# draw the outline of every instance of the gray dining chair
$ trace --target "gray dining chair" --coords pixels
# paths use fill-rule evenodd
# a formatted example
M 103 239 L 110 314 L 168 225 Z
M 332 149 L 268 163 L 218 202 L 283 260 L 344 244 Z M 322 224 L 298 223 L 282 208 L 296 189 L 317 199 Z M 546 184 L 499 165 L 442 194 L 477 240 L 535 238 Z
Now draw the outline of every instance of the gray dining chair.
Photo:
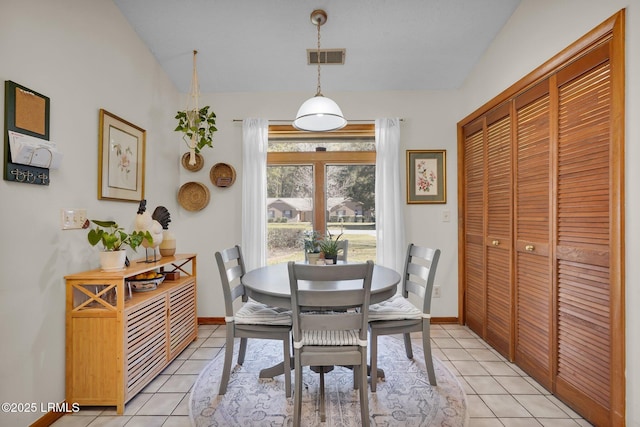
M 348 247 L 349 241 L 347 240 L 339 240 L 338 243 L 339 253 L 338 251 L 337 261 L 342 261 L 346 263 L 348 260 Z
M 240 246 L 236 246 L 214 253 L 220 274 L 224 296 L 226 332 L 225 357 L 219 392 L 220 396 L 225 394 L 230 376 L 235 338 L 240 338 L 240 344 L 237 362 L 241 366 L 244 361 L 248 338 L 279 340 L 283 341 L 285 389 L 286 398 L 291 396 L 291 365 L 290 336 L 292 320 L 291 311 L 281 308 L 268 306 L 248 298 L 240 279 L 245 273 L 245 266 Z M 240 309 L 234 310 L 234 302 L 240 298 L 242 302 Z
M 404 341 L 407 358 L 412 359 L 413 354 L 410 336 L 410 332 L 421 332 L 425 362 L 429 379 L 431 385 L 437 386 L 432 357 L 430 338 L 430 312 L 432 291 L 437 267 L 440 255 L 440 250 L 409 244 L 406 257 L 401 292 L 390 299 L 378 304 L 372 304 L 369 308 L 369 328 L 371 340 L 370 362 L 371 392 L 376 392 L 377 376 L 377 338 L 382 335 L 403 334 Z M 408 300 L 410 294 L 416 295 L 423 308 L 418 308 Z
M 367 370 L 367 315 L 370 299 L 373 268 L 373 261 L 367 263 L 326 266 L 288 263 L 292 306 L 295 383 L 294 396 L 294 426 L 299 426 L 301 421 L 302 393 L 302 366 L 321 367 L 339 365 L 354 367 L 354 386 L 359 389 L 362 426 L 370 426 L 368 403 Z M 324 415 L 324 370 L 320 368 L 320 412 Z M 336 287 L 335 281 L 353 280 L 362 285 L 345 288 Z M 306 284 L 300 285 L 300 281 L 312 281 L 325 289 L 310 290 Z

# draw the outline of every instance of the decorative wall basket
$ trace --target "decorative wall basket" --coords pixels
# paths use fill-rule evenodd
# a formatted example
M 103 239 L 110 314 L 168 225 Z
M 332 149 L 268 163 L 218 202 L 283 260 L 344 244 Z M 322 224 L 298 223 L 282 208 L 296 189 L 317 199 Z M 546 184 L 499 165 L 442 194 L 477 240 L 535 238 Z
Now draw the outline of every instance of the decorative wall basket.
M 197 211 L 201 210 L 208 205 L 210 197 L 209 189 L 203 184 L 198 182 L 188 182 L 181 186 L 178 193 L 178 201 L 183 208 L 189 211 Z
M 198 171 L 202 169 L 204 165 L 204 159 L 202 155 L 198 153 L 194 153 L 196 162 L 194 165 L 189 164 L 190 153 L 188 152 L 184 153 L 181 159 L 181 163 L 184 168 L 190 171 L 194 172 Z
M 217 163 L 211 168 L 210 173 L 210 179 L 213 185 L 217 187 L 230 187 L 235 182 L 236 176 L 236 172 L 234 168 L 230 165 L 226 163 Z

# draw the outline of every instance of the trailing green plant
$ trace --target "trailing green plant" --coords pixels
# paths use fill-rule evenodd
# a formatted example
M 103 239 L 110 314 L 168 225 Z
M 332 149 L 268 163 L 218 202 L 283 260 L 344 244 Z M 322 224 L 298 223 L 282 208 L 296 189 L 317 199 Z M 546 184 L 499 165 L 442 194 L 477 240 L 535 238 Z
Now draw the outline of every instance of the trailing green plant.
M 305 230 L 303 233 L 303 239 L 304 249 L 306 253 L 320 253 L 320 234 L 315 230 Z
M 319 241 L 319 245 L 321 252 L 323 252 L 326 258 L 334 258 L 337 256 L 339 249 L 338 241 L 343 234 L 341 233 L 334 239 L 330 232 L 327 231 L 327 235 L 324 239 Z
M 197 154 L 206 146 L 213 148 L 212 141 L 213 135 L 217 130 L 215 125 L 216 115 L 213 111 L 209 112 L 209 106 L 204 106 L 198 110 L 198 114 L 195 114 L 195 110 L 185 111 L 178 111 L 175 117 L 178 121 L 178 125 L 174 130 L 183 133 L 183 139 L 189 148 L 193 137 L 195 136 L 195 145 L 194 150 Z
M 87 236 L 89 243 L 94 246 L 101 243 L 105 251 L 117 251 L 122 249 L 126 246 L 131 247 L 135 252 L 145 239 L 152 245 L 153 239 L 149 231 L 135 231 L 131 233 L 127 233 L 114 221 L 90 220 L 97 226 L 90 230 Z

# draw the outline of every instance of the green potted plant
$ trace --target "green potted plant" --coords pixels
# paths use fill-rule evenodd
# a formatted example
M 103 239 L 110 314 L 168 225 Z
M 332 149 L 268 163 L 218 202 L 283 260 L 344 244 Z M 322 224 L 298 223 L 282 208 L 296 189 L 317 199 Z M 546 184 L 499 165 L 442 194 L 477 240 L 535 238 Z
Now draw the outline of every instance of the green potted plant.
M 339 240 L 343 233 L 339 235 L 334 239 L 330 232 L 327 231 L 327 235 L 324 239 L 319 241 L 319 246 L 321 251 L 324 255 L 325 260 L 331 260 L 333 261 L 328 263 L 332 264 L 336 264 L 338 253 L 340 249 L 338 244 L 338 240 Z
M 103 249 L 100 253 L 101 267 L 104 271 L 120 270 L 124 267 L 126 259 L 126 245 L 132 248 L 135 252 L 145 239 L 152 245 L 153 239 L 149 231 L 136 231 L 128 233 L 114 221 L 90 220 L 97 226 L 90 230 L 87 236 L 89 242 L 93 247 L 101 242 Z
M 303 241 L 306 261 L 310 264 L 316 264 L 320 257 L 320 252 L 321 252 L 319 244 L 320 240 L 320 235 L 317 231 L 313 230 L 305 230 L 303 233 Z
M 185 142 L 194 155 L 199 155 L 200 151 L 205 147 L 213 148 L 212 142 L 213 134 L 217 131 L 216 122 L 216 115 L 213 111 L 209 111 L 210 106 L 205 106 L 197 110 L 192 110 L 178 111 L 175 117 L 178 121 L 175 131 L 183 133 L 182 137 Z M 194 165 L 196 162 L 195 157 L 189 159 L 189 164 Z

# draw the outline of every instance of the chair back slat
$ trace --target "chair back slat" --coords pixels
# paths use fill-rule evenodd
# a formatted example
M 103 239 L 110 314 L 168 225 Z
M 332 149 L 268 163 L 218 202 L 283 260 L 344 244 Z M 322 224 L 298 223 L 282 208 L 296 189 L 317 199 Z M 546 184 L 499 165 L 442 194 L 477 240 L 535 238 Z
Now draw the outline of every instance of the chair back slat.
M 359 306 L 364 296 L 364 289 L 344 290 L 338 293 L 333 288 L 322 293 L 318 291 L 310 291 L 298 290 L 298 304 L 305 310 L 311 310 L 315 308 L 323 309 L 328 307 L 329 309 L 334 308 L 345 309 Z
M 410 280 L 406 280 L 404 284 L 406 289 L 407 293 L 411 293 L 417 295 L 420 299 L 424 298 L 426 290 L 426 282 L 418 282 Z M 407 295 L 404 296 L 407 297 Z
M 311 314 L 301 313 L 300 318 L 300 324 L 301 330 L 355 330 L 361 328 L 363 317 L 361 313 L 351 312 L 339 313 L 335 312 L 331 314 Z
M 243 267 L 240 265 L 236 265 L 231 267 L 226 270 L 227 280 L 228 280 L 230 284 L 237 282 L 239 282 L 239 280 L 244 274 L 245 273 Z

